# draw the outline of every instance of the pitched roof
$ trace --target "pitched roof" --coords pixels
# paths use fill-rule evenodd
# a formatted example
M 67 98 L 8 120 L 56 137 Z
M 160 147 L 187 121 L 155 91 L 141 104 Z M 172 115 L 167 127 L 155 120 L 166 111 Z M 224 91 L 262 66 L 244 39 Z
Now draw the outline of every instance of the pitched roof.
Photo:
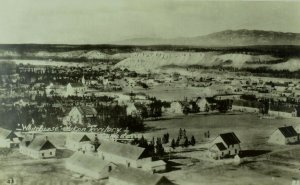
M 239 144 L 240 142 L 240 141 L 237 136 L 236 136 L 234 132 L 230 132 L 232 133 L 228 133 L 220 134 L 220 136 L 226 144 L 227 145 Z
M 110 175 L 110 177 L 115 178 L 121 181 L 125 181 L 129 184 L 134 185 L 172 185 L 173 183 L 165 177 L 157 174 L 153 174 L 149 172 L 143 171 L 139 169 L 130 168 L 130 169 L 123 166 L 120 166 L 114 170 Z
M 120 156 L 124 158 L 135 160 L 139 159 L 145 150 L 145 148 L 143 148 L 135 146 L 128 144 L 124 144 L 116 142 L 108 141 L 102 141 L 100 147 L 99 145 L 98 151 L 109 153 Z
M 11 130 L 8 130 L 0 127 L 0 138 L 7 139 L 12 132 Z
M 215 143 L 215 144 L 220 151 L 226 150 L 226 148 L 223 143 Z
M 55 148 L 55 146 L 47 139 L 43 137 L 35 137 L 31 142 L 30 140 L 30 145 L 29 143 L 28 148 L 34 150 L 38 151 L 42 150 Z
M 70 133 L 67 138 L 69 140 L 75 141 L 78 142 L 91 141 L 91 137 L 90 139 L 86 134 L 84 134 Z
M 69 84 L 73 87 L 83 87 L 85 86 L 81 83 L 71 83 Z
M 86 115 L 96 115 L 97 113 L 97 111 L 95 110 L 96 109 L 90 106 L 78 106 L 77 108 L 81 114 Z
M 298 134 L 294 128 L 293 126 L 285 126 L 287 127 L 282 127 L 278 128 L 280 132 L 285 136 L 283 137 L 291 137 L 298 136 Z
M 88 155 L 83 154 L 79 152 L 75 152 L 71 157 L 67 159 L 67 162 L 71 163 L 74 165 L 82 167 L 80 168 L 85 168 L 90 170 L 100 172 L 106 167 L 112 164 L 116 166 L 116 165 L 111 162 L 106 161 L 96 156 Z

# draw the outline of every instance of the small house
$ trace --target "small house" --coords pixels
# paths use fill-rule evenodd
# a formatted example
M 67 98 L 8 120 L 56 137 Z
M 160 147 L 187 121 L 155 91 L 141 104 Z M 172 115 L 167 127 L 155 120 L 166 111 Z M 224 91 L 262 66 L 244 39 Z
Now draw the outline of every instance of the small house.
M 19 149 L 20 153 L 24 154 L 36 159 L 53 158 L 56 156 L 56 147 L 51 143 L 53 142 L 49 141 L 47 136 L 45 137 L 34 137 L 32 138 L 34 139 L 30 140 L 23 139 L 21 143 L 20 142 L 20 147 Z
M 268 141 L 268 143 L 284 145 L 289 144 L 295 143 L 299 141 L 299 136 L 297 132 L 296 131 L 293 126 L 284 126 L 286 127 L 281 127 L 275 130 L 271 135 Z
M 92 143 L 92 140 L 85 134 L 79 134 L 71 133 L 66 139 L 66 148 L 67 148 L 74 151 L 82 151 L 83 153 L 87 152 L 91 152 L 95 151 L 95 147 Z
M 128 144 L 126 144 L 110 141 L 102 141 L 101 144 L 98 149 L 98 155 L 101 159 L 125 165 L 125 166 L 130 167 L 137 168 L 142 167 L 142 165 L 147 157 L 145 155 L 146 153 L 144 148 L 139 147 Z M 152 158 L 148 158 L 149 161 Z
M 112 185 L 139 185 L 172 185 L 175 183 L 172 183 L 169 179 L 164 176 L 143 171 L 139 169 L 132 169 L 134 168 L 129 169 L 122 166 L 118 166 L 109 176 L 109 184 Z
M 64 119 L 64 124 L 67 125 L 74 125 L 72 124 L 84 125 L 92 122 L 93 119 L 97 116 L 97 112 L 96 109 L 90 106 L 75 106 L 77 107 L 73 107 L 66 117 Z
M 75 152 L 71 157 L 66 160 L 65 165 L 66 169 L 80 174 L 83 175 L 97 179 L 103 179 L 108 178 L 109 174 L 110 173 L 115 169 L 117 165 L 111 162 L 103 160 L 96 156 L 89 155 L 85 155 L 81 153 L 77 152 Z
M 240 144 L 241 143 L 237 136 L 236 136 L 234 132 L 229 132 L 231 133 L 225 133 L 221 134 L 216 138 L 213 141 L 211 146 L 208 151 L 209 151 L 209 157 L 211 157 L 215 159 L 218 159 L 230 156 L 228 157 L 238 155 L 241 149 Z
M 0 147 L 9 148 L 17 147 L 18 146 L 20 142 L 19 138 L 13 131 L 1 128 L 0 129 Z

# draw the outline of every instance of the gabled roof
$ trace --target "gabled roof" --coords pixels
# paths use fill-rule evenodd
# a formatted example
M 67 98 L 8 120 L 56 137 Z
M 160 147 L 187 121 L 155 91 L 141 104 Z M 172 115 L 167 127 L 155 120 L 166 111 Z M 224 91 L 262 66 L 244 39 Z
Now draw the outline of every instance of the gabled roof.
M 14 134 L 16 136 L 14 137 L 18 137 L 10 130 L 8 130 L 0 127 L 0 138 L 4 139 L 8 139 L 11 134 Z
M 291 137 L 298 136 L 298 134 L 294 128 L 293 126 L 287 126 L 285 127 L 281 127 L 277 129 L 285 136 L 283 137 Z
M 226 144 L 228 147 L 228 145 L 239 144 L 240 142 L 240 141 L 236 135 L 234 134 L 236 133 L 231 132 L 229 133 L 220 134 L 220 136 Z
M 99 172 L 103 171 L 104 168 L 112 164 L 115 166 L 117 165 L 113 163 L 108 161 L 103 160 L 100 158 L 96 156 L 83 154 L 79 152 L 75 152 L 71 157 L 67 159 L 67 162 L 72 163 L 72 164 L 82 168 L 88 169 L 94 171 Z
M 49 140 L 43 137 L 36 137 L 31 141 L 30 141 L 29 145 L 27 147 L 30 149 L 38 151 L 43 150 L 56 148 Z
M 73 87 L 83 87 L 85 86 L 81 83 L 71 83 L 69 84 Z
M 143 171 L 139 169 L 131 168 L 130 169 L 123 166 L 120 166 L 114 170 L 110 175 L 110 177 L 118 179 L 118 180 L 127 182 L 128 184 L 135 185 L 173 185 L 173 184 L 170 180 L 163 176 L 157 174 L 153 174 L 149 172 Z
M 226 150 L 226 148 L 224 144 L 222 143 L 215 143 L 215 144 L 220 151 Z
M 82 115 L 96 115 L 97 114 L 97 110 L 96 112 L 95 108 L 88 106 L 78 106 L 77 108 Z
M 70 135 L 66 138 L 69 140 L 75 141 L 78 142 L 91 141 L 91 139 L 85 134 L 70 133 Z
M 99 145 L 98 151 L 112 154 L 126 158 L 134 160 L 138 160 L 141 156 L 145 150 L 145 148 L 143 148 L 135 146 L 128 144 L 124 144 L 116 142 L 108 141 L 102 141 L 100 147 Z

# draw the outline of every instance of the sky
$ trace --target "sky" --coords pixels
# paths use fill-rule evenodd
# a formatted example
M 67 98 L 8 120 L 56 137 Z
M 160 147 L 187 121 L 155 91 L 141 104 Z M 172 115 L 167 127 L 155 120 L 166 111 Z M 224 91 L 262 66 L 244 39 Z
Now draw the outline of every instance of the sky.
M 48 0 L 1 0 L 0 13 L 0 44 L 7 44 L 28 43 L 71 44 L 102 44 L 134 38 L 165 38 L 188 37 L 198 36 L 229 29 L 253 29 L 300 33 L 300 1 L 291 1 L 287 2 L 277 1 L 221 1 L 172 0 Z

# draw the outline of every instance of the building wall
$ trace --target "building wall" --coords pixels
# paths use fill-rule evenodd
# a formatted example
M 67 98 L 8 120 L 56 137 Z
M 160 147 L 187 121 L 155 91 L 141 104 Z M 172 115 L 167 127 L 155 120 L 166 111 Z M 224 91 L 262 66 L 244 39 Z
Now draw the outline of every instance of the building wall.
M 292 113 L 284 112 L 276 111 L 272 111 L 270 110 L 268 114 L 274 116 L 276 116 L 284 118 L 292 118 L 293 116 L 293 114 Z
M 285 137 L 283 136 L 281 132 L 277 129 L 276 131 L 272 133 L 268 141 L 269 143 L 276 144 L 285 145 L 286 143 Z
M 257 108 L 249 107 L 239 106 L 233 105 L 232 107 L 232 111 L 248 112 L 253 113 L 258 113 L 259 111 L 259 109 Z
M 66 141 L 66 146 L 65 144 L 66 148 L 67 148 L 74 151 L 78 151 L 79 149 L 86 148 L 85 146 L 84 148 L 85 145 L 90 144 L 90 141 L 79 142 L 68 139 Z
M 142 166 L 135 160 L 128 159 L 121 156 L 118 156 L 113 154 L 107 153 L 100 151 L 98 153 L 99 157 L 103 159 L 104 160 L 112 162 L 122 164 L 130 167 L 137 168 Z
M 66 117 L 65 119 L 65 123 L 66 125 L 68 121 L 69 122 L 83 125 L 83 117 L 79 111 L 75 106 L 73 109 L 72 107 L 72 109 Z
M 224 145 L 227 149 L 223 151 L 219 153 L 217 154 L 221 156 L 222 154 L 222 152 L 225 154 L 223 155 L 234 155 L 239 154 L 239 153 L 241 149 L 240 144 L 236 144 L 228 146 L 223 140 L 219 135 L 213 142 L 213 144 L 219 143 L 223 143 Z
M 29 149 L 29 148 L 22 146 L 21 146 L 19 150 L 21 154 L 27 155 L 33 158 L 38 159 L 48 158 L 52 158 L 56 156 L 56 149 L 51 149 L 39 151 Z
M 181 104 L 178 102 L 172 102 L 169 109 L 168 108 L 168 112 L 173 113 L 179 114 L 183 114 L 183 110 Z
M 65 164 L 66 169 L 67 169 L 74 172 L 87 176 L 97 179 L 100 179 L 102 177 L 100 173 L 81 166 L 76 165 L 68 160 L 67 160 Z
M 134 185 L 136 184 L 132 184 L 126 181 L 121 180 L 114 177 L 109 177 L 109 183 L 107 184 L 112 185 Z

